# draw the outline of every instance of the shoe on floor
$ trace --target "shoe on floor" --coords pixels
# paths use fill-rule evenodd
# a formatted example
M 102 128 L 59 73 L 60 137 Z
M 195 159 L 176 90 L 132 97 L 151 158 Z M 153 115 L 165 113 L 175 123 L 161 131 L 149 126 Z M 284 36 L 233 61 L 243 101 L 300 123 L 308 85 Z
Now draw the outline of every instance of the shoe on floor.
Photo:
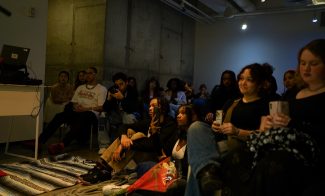
M 99 163 L 97 163 L 95 167 L 93 169 L 89 170 L 87 174 L 84 174 L 80 176 L 80 180 L 81 180 L 83 184 L 93 184 L 109 180 L 111 179 L 111 176 L 112 168 L 108 167 L 107 168 L 102 165 Z
M 102 155 L 103 153 L 106 149 L 107 148 L 100 148 L 98 152 L 99 155 Z
M 53 144 L 49 145 L 48 150 L 49 154 L 52 155 L 57 155 L 63 153 L 64 149 L 64 143 L 56 143 L 58 144 Z

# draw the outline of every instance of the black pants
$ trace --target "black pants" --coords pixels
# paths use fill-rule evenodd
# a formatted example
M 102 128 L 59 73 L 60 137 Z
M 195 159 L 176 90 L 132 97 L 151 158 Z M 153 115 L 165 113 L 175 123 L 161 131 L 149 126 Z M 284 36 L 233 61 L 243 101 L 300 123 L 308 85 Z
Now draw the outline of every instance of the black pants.
M 46 142 L 55 132 L 62 124 L 66 123 L 70 126 L 70 130 L 65 136 L 63 139 L 64 146 L 68 146 L 72 141 L 76 139 L 78 142 L 82 144 L 87 141 L 91 129 L 91 125 L 96 125 L 96 127 L 98 122 L 96 116 L 93 112 L 89 111 L 84 112 L 64 111 L 66 112 L 57 113 L 53 119 L 43 131 L 39 137 L 39 141 L 41 144 L 45 144 Z

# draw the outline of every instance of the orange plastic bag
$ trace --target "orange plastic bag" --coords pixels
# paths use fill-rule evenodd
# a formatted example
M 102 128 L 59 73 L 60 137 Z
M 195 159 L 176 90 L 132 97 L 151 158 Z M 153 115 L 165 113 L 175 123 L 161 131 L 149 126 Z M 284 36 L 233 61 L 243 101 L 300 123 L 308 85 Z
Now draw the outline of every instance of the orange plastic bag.
M 142 177 L 138 179 L 135 183 L 128 187 L 127 192 L 130 193 L 136 190 L 144 190 L 160 192 L 166 192 L 169 186 L 177 179 L 177 175 L 176 168 L 174 162 L 170 161 L 170 157 L 168 157 L 161 161 L 145 173 Z

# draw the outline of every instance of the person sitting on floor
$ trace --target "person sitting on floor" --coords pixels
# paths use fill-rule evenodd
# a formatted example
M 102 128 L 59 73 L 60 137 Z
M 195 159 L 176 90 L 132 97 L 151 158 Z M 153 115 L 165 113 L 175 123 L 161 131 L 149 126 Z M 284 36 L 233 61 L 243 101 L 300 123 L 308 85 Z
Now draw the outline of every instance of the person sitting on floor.
M 250 183 L 246 184 L 248 189 L 247 194 L 240 195 L 261 195 L 265 196 L 282 195 L 302 195 L 306 196 L 313 195 L 323 195 L 325 182 L 325 145 L 324 141 L 325 135 L 324 129 L 325 125 L 325 117 L 319 113 L 325 110 L 325 39 L 315 39 L 303 46 L 298 52 L 297 79 L 303 87 L 294 97 L 294 99 L 289 99 L 290 114 L 277 113 L 263 118 L 261 129 L 266 132 L 252 136 L 247 144 L 249 148 L 254 154 L 254 169 L 250 176 Z
M 172 154 L 173 147 L 177 140 L 177 124 L 174 119 L 169 116 L 169 102 L 163 98 L 155 98 L 150 101 L 149 115 L 151 119 L 145 119 L 134 124 L 125 125 L 123 130 L 120 131 L 125 132 L 118 138 L 104 151 L 95 167 L 86 174 L 81 176 L 81 181 L 85 184 L 91 184 L 111 179 L 111 171 L 120 172 L 127 164 L 133 158 L 135 162 L 151 161 L 158 162 L 160 157 L 164 155 L 169 156 Z
M 50 145 L 48 149 L 50 154 L 58 154 L 62 152 L 66 146 L 76 139 L 82 144 L 89 138 L 90 129 L 92 124 L 97 123 L 97 118 L 102 109 L 106 97 L 107 91 L 105 87 L 98 83 L 96 78 L 97 70 L 95 67 L 89 67 L 86 72 L 86 84 L 79 86 L 76 90 L 71 101 L 72 104 L 70 104 L 71 108 L 66 107 L 65 111 L 55 115 L 53 119 L 43 131 L 39 137 L 40 144 L 45 144 L 46 142 L 62 124 L 67 123 L 70 125 L 70 130 L 64 137 L 62 142 L 55 144 Z
M 190 127 L 188 131 L 188 158 L 191 169 L 185 195 L 190 196 L 209 195 L 213 195 L 225 186 L 231 189 L 233 195 L 238 195 L 245 185 L 246 176 L 246 165 L 250 164 L 249 159 L 250 157 L 243 144 L 249 135 L 259 129 L 261 120 L 263 116 L 268 114 L 268 101 L 265 97 L 265 93 L 262 87 L 267 77 L 264 67 L 256 63 L 245 66 L 238 75 L 238 84 L 240 91 L 243 96 L 241 99 L 227 101 L 223 109 L 225 116 L 223 123 L 214 121 L 212 125 L 202 122 L 194 122 Z M 228 149 L 228 152 L 222 152 L 226 145 L 222 145 L 219 141 L 228 137 L 235 138 L 231 141 L 238 141 L 238 147 L 233 146 L 233 149 Z M 237 189 L 232 189 L 235 185 Z

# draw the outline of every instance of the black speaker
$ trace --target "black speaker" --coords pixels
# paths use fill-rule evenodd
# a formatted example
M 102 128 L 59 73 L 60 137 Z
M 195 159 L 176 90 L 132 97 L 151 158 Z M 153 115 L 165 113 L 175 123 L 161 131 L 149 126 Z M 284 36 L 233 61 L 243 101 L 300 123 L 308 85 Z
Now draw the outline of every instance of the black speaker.
M 321 26 L 325 26 L 325 12 L 321 12 L 320 25 Z

